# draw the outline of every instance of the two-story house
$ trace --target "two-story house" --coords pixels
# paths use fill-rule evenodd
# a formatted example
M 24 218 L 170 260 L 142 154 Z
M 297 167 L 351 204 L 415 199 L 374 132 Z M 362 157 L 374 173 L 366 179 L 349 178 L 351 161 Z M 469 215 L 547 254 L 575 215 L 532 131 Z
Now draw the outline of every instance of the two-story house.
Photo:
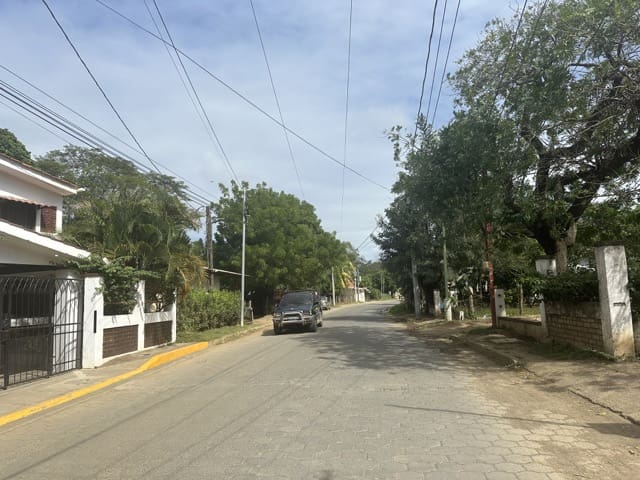
M 63 197 L 77 193 L 80 188 L 68 182 L 4 155 L 0 153 L 0 275 L 52 270 L 68 260 L 87 257 L 90 253 L 64 243 L 57 238 L 62 229 Z
M 67 261 L 88 257 L 90 253 L 61 241 L 63 197 L 79 192 L 77 186 L 0 153 L 0 388 L 80 367 L 82 356 L 82 310 L 84 280 L 63 267 Z

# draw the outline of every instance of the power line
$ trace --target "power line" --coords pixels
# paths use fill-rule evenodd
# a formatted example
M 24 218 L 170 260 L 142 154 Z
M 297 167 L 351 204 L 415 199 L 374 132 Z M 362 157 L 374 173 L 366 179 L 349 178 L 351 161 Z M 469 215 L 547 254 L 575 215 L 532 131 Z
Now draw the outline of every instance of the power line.
M 69 141 L 54 131 L 38 123 L 32 118 L 21 112 L 15 108 L 0 100 L 0 104 L 4 105 L 8 109 L 12 111 L 35 125 L 43 129 L 64 142 Z
M 440 52 L 441 43 L 443 32 L 444 23 L 447 9 L 448 0 L 445 0 L 442 15 L 436 52 L 430 90 L 428 103 L 427 110 L 425 117 L 428 121 L 430 111 L 437 70 L 437 68 Z
M 176 51 L 217 82 L 223 86 L 270 120 L 285 129 L 292 135 L 311 148 L 338 165 L 343 166 L 340 161 L 293 130 L 285 125 L 254 102 L 217 76 L 193 58 L 180 49 L 176 48 Z M 164 43 L 168 43 L 162 38 L 115 9 L 101 0 L 94 0 L 99 4 L 124 20 L 151 36 Z M 390 189 L 350 167 L 346 165 L 346 169 L 362 179 L 387 191 L 390 191 Z
M 79 126 L 73 122 L 17 89 L 4 81 L 0 80 L 0 95 L 17 106 L 83 144 L 91 148 L 97 149 L 108 155 L 125 159 L 138 166 L 143 172 L 148 173 L 150 169 L 142 163 Z M 206 204 L 210 203 L 210 200 L 192 191 L 187 188 L 186 191 L 191 194 L 192 200 Z M 174 175 L 187 183 L 191 183 L 177 175 L 174 172 Z M 52 133 L 49 129 L 41 127 Z M 165 167 L 166 170 L 173 172 Z
M 436 113 L 438 106 L 445 77 L 453 39 L 458 17 L 461 0 L 458 0 L 454 19 L 449 40 L 446 56 L 439 87 L 436 101 L 434 105 L 434 110 L 432 116 L 431 125 L 434 125 Z
M 254 6 L 253 0 L 249 0 L 251 7 L 256 27 L 257 32 L 265 61 L 267 70 L 275 100 L 281 122 L 284 127 L 285 124 L 274 82 L 268 58 L 262 36 Z M 290 157 L 293 164 L 298 184 L 304 201 L 305 198 L 304 191 L 302 185 L 297 165 L 290 142 L 288 133 L 286 128 L 283 127 L 283 129 Z
M 42 0 L 42 2 L 45 6 L 67 41 L 99 90 L 115 114 L 143 154 L 161 175 L 161 172 L 156 164 L 146 152 L 117 110 L 102 87 L 84 60 L 61 24 L 48 4 L 46 0 Z
M 151 170 L 147 166 L 79 126 L 60 114 L 49 108 L 5 81 L 0 80 L 0 85 L 5 87 L 5 92 L 13 97 L 17 101 L 10 101 L 62 131 L 73 138 L 92 148 L 107 149 L 109 154 L 126 159 L 137 165 L 145 172 Z M 135 148 L 93 122 L 89 119 L 66 105 L 32 83 L 5 67 L 0 66 L 11 74 L 20 79 L 64 108 L 72 112 L 129 148 L 139 153 Z M 209 193 L 160 163 L 163 168 L 181 180 L 208 195 Z M 85 140 L 78 138 L 78 134 L 82 136 Z M 34 108 L 39 114 L 33 113 Z M 43 119 L 42 115 L 48 117 Z M 69 133 L 69 129 L 74 133 Z
M 171 43 L 171 45 L 175 52 L 179 62 L 201 110 L 221 152 L 227 166 L 236 182 L 240 183 L 231 163 L 214 128 L 210 119 L 202 103 L 188 72 L 183 63 L 178 49 L 177 48 L 169 30 L 165 22 L 162 14 L 157 4 L 156 0 L 153 0 L 154 5 L 158 13 L 160 19 Z
M 357 250 L 358 250 L 364 246 L 369 242 L 371 241 L 371 237 L 379 227 L 376 225 L 372 231 L 366 236 L 356 249 Z
M 139 150 L 125 142 L 115 135 L 98 125 L 88 118 L 57 99 L 26 79 L 4 65 L 0 65 L 0 68 L 28 85 L 57 104 L 69 111 L 117 141 L 134 151 L 141 154 Z
M 422 82 L 419 104 L 418 112 L 416 118 L 416 123 L 414 133 L 414 140 L 417 133 L 419 119 L 420 119 L 421 112 L 424 94 L 425 85 L 428 71 L 428 67 L 430 58 L 432 41 L 434 31 L 435 27 L 435 23 L 438 0 L 435 0 L 434 4 L 431 27 L 430 32 L 428 44 L 427 55 L 425 65 L 424 74 Z
M 345 114 L 344 121 L 344 134 L 343 157 L 342 181 L 340 214 L 340 228 L 342 231 L 343 223 L 344 197 L 345 189 L 345 173 L 347 154 L 348 126 L 349 97 L 350 77 L 351 50 L 352 32 L 353 2 L 354 0 L 350 0 L 349 17 L 348 42 L 347 67 L 346 76 Z

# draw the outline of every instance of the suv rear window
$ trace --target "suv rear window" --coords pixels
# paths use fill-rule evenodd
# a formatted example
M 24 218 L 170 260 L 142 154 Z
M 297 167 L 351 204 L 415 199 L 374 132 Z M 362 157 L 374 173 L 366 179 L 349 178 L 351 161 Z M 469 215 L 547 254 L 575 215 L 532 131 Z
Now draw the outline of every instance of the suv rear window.
M 293 292 L 289 293 L 286 293 L 282 298 L 280 302 L 280 306 L 294 305 L 309 304 L 313 304 L 313 293 L 309 292 Z

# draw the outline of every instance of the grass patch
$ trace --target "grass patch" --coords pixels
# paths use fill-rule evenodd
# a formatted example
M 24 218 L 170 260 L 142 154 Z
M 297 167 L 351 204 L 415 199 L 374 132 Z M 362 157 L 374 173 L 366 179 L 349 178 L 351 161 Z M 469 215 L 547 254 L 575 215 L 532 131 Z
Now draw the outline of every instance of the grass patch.
M 414 313 L 410 311 L 405 303 L 401 303 L 399 304 L 393 305 L 389 310 L 389 314 L 398 316 L 412 313 Z
M 226 336 L 239 334 L 251 328 L 253 324 L 247 324 L 243 326 L 237 325 L 227 326 L 201 331 L 187 331 L 177 332 L 177 336 L 176 343 L 187 343 L 209 341 L 213 341 Z
M 492 333 L 496 331 L 492 326 L 484 326 L 480 327 L 475 327 L 465 332 L 469 335 L 486 335 Z
M 568 361 L 575 360 L 588 360 L 611 361 L 607 356 L 599 352 L 589 350 L 585 350 L 570 346 L 564 345 L 555 345 L 552 343 L 532 343 L 531 346 L 532 350 L 537 354 L 553 360 L 564 360 Z

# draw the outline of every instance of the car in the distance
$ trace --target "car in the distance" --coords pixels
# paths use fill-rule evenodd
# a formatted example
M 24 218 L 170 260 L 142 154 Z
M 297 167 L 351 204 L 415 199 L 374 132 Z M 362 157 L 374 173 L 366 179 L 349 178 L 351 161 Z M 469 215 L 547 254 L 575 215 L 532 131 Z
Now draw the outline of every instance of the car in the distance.
M 325 296 L 322 296 L 321 299 L 321 304 L 322 310 L 329 310 L 330 308 L 330 301 L 329 297 Z
M 277 335 L 292 327 L 300 327 L 312 332 L 316 331 L 317 327 L 322 326 L 322 309 L 320 297 L 316 291 L 310 290 L 298 290 L 285 292 L 274 310 L 273 319 L 273 323 L 274 333 Z

